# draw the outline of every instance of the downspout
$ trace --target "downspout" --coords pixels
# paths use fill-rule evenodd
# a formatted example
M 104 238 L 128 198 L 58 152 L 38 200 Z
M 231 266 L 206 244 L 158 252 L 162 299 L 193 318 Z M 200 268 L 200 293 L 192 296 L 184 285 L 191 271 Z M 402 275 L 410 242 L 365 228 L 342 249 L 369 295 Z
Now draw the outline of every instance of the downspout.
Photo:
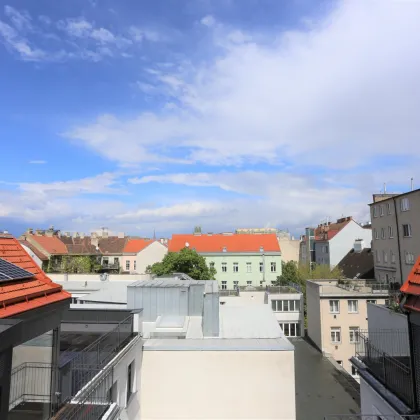
M 402 262 L 401 248 L 400 245 L 399 224 L 397 209 L 397 206 L 396 201 L 394 196 L 393 198 L 394 208 L 396 219 L 396 224 L 397 228 L 396 229 L 397 237 L 397 241 L 399 256 L 400 280 L 400 284 L 403 284 Z
M 417 384 L 415 372 L 416 372 L 415 365 L 414 356 L 415 358 L 414 346 L 413 333 L 411 325 L 411 312 L 407 313 L 408 332 L 409 338 L 410 360 L 411 377 L 412 383 L 413 405 L 413 412 L 416 413 L 418 412 L 417 388 Z

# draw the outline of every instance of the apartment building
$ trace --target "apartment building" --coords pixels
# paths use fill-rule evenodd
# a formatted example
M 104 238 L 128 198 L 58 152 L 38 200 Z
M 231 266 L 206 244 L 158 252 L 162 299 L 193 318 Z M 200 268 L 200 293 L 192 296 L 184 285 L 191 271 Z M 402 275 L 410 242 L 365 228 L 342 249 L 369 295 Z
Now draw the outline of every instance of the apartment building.
M 276 234 L 235 234 L 231 233 L 221 234 L 198 234 L 188 235 L 174 234 L 169 243 L 169 252 L 177 252 L 186 247 L 194 250 L 201 255 L 205 257 L 208 265 L 216 269 L 216 278 L 222 290 L 234 289 L 241 286 L 249 286 L 258 287 L 270 285 L 281 275 L 281 268 L 282 256 Z
M 348 372 L 353 376 L 358 377 L 355 369 L 348 360 L 354 355 L 354 347 L 358 339 L 360 331 L 367 329 L 367 307 L 368 303 L 384 304 L 390 293 L 385 285 L 358 280 L 308 280 L 306 289 L 307 305 L 308 335 L 322 353 L 333 358 Z
M 397 195 L 393 194 L 381 194 L 373 195 L 373 201 L 370 205 L 373 238 L 372 247 L 374 254 L 375 274 L 378 281 L 394 282 L 401 284 L 406 279 L 412 268 L 415 261 L 420 254 L 420 219 L 418 216 L 420 213 L 420 189 Z
M 361 417 L 371 415 L 383 419 L 401 419 L 416 420 L 420 418 L 420 388 L 419 384 L 420 372 L 420 308 L 419 304 L 420 290 L 420 257 L 413 267 L 404 284 L 401 288 L 400 310 L 398 312 L 382 306 L 368 304 L 368 329 L 360 334 L 360 338 L 356 346 L 355 356 L 351 358 L 352 365 L 359 371 L 360 380 Z

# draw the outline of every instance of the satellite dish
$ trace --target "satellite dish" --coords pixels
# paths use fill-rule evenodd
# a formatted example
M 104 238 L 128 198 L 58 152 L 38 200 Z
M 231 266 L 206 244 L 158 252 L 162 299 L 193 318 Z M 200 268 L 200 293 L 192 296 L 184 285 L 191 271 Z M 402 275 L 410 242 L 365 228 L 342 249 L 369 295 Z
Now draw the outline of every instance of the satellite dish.
M 189 243 L 187 241 L 185 244 L 185 247 L 189 248 L 187 247 L 189 247 Z

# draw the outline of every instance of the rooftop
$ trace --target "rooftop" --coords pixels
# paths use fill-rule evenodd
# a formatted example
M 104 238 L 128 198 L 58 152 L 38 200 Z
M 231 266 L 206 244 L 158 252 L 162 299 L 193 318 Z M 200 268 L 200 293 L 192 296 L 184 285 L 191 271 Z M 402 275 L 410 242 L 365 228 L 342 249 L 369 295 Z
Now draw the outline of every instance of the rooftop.
M 0 318 L 5 318 L 43 306 L 56 302 L 70 299 L 70 294 L 64 291 L 60 285 L 52 282 L 27 253 L 19 242 L 10 235 L 2 234 L 0 237 L 0 258 L 32 274 L 31 277 L 19 280 L 3 281 L 0 285 Z
M 138 253 L 149 245 L 154 242 L 153 240 L 139 239 L 132 239 L 128 240 L 124 247 L 123 252 L 128 253 Z
M 366 279 L 374 279 L 374 264 L 373 253 L 371 252 L 371 248 L 364 248 L 361 252 L 357 252 L 353 249 L 350 250 L 338 264 L 338 267 L 342 270 L 344 277 L 351 279 L 355 278 Z
M 20 243 L 30 249 L 39 259 L 43 261 L 47 261 L 48 259 L 48 257 L 44 254 L 37 248 L 32 244 L 29 242 L 25 240 L 19 240 Z
M 256 234 L 252 235 L 234 234 L 192 234 L 188 235 L 178 234 L 174 234 L 169 244 L 169 252 L 177 252 L 186 247 L 193 249 L 200 253 L 220 253 L 224 252 L 231 253 L 250 253 L 273 252 L 280 252 L 280 246 L 276 234 Z
M 313 285 L 318 286 L 320 297 L 330 297 L 334 296 L 338 297 L 345 296 L 389 296 L 390 290 L 389 286 L 383 283 L 377 283 L 361 280 L 307 280 L 307 286 Z
M 408 309 L 410 309 L 420 313 L 420 256 L 419 256 L 407 278 L 407 279 L 401 288 L 401 292 L 407 295 L 404 306 Z
M 386 201 L 392 199 L 403 196 L 415 193 L 420 192 L 420 189 L 414 189 L 414 190 L 403 193 L 387 194 L 373 194 L 373 202 L 368 205 L 371 206 L 377 204 L 380 202 Z

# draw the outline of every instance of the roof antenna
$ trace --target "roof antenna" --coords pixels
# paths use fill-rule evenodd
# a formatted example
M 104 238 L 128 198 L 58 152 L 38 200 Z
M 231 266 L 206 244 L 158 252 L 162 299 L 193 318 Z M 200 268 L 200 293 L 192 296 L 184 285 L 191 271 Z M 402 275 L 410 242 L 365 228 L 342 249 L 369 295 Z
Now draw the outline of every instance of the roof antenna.
M 156 240 L 156 233 L 154 228 L 154 232 L 153 239 Z
M 383 193 L 386 194 L 386 183 L 384 183 L 384 188 Z
M 414 189 L 414 179 L 415 178 L 411 177 L 411 191 L 415 190 Z

